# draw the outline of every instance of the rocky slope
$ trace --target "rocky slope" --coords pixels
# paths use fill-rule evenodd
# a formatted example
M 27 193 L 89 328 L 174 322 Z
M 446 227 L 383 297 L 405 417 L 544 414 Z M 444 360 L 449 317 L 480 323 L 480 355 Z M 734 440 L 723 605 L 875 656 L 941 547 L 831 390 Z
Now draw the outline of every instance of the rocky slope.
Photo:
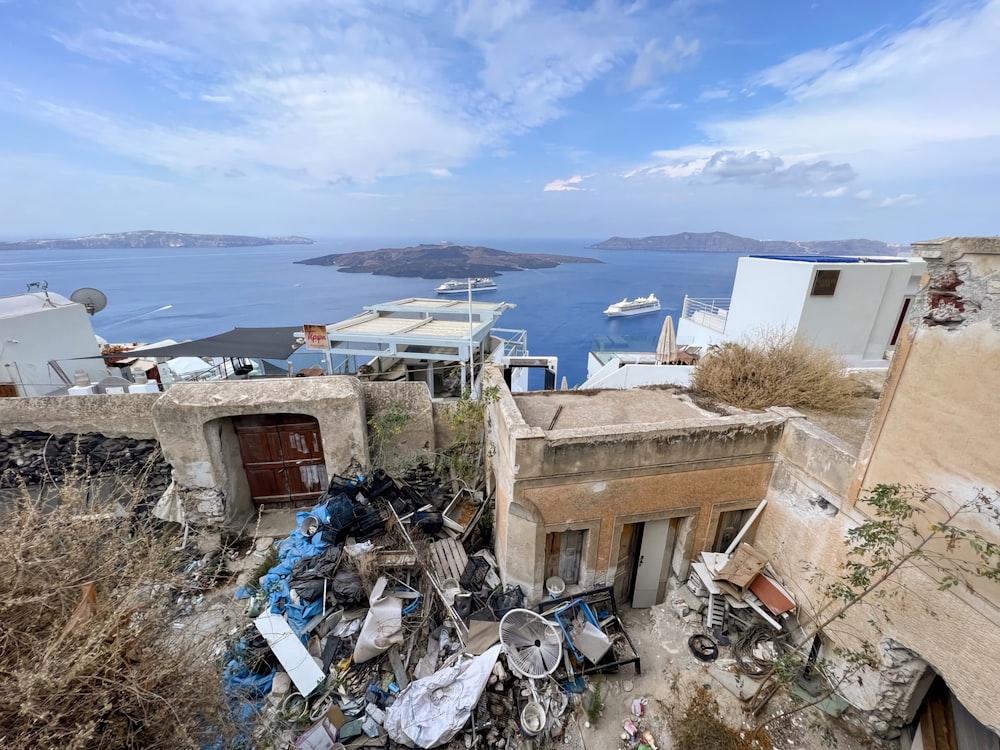
M 594 259 L 562 255 L 514 253 L 486 247 L 448 244 L 427 245 L 422 244 L 414 247 L 390 248 L 350 253 L 327 255 L 295 262 L 308 265 L 337 266 L 340 272 L 433 279 L 458 278 L 495 275 L 508 271 L 549 268 L 565 263 L 601 263 Z

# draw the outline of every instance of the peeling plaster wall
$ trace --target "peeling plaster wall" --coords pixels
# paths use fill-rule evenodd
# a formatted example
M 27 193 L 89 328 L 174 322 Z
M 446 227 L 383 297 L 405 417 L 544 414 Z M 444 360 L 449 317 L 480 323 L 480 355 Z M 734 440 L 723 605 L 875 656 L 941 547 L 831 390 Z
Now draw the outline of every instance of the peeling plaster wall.
M 304 414 L 314 417 L 319 424 L 327 473 L 331 475 L 345 471 L 354 458 L 363 465 L 368 465 L 368 454 L 363 390 L 357 378 L 337 377 L 222 382 L 207 384 L 177 384 L 159 398 L 153 409 L 153 417 L 164 455 L 173 468 L 174 489 L 192 522 L 232 526 L 239 526 L 253 509 L 247 498 L 240 495 L 241 483 L 229 476 L 233 472 L 243 473 L 239 457 L 225 448 L 234 441 L 224 441 L 224 421 L 236 416 L 276 413 Z
M 1000 628 L 989 604 L 964 601 L 952 591 L 941 591 L 928 577 L 917 571 L 910 571 L 898 582 L 912 593 L 876 601 L 883 614 L 859 606 L 844 620 L 833 623 L 828 630 L 825 657 L 834 658 L 830 649 L 834 644 L 858 645 L 851 633 L 860 633 L 882 647 L 884 666 L 881 674 L 865 674 L 862 685 L 851 681 L 840 690 L 847 701 L 869 713 L 869 726 L 878 734 L 890 737 L 913 718 L 915 682 L 924 671 L 924 661 L 942 675 L 959 700 L 979 720 L 996 731 L 1000 726 L 1000 707 L 988 686 L 995 684 L 1000 664 Z M 754 546 L 766 554 L 800 603 L 812 607 L 823 601 L 818 586 L 810 584 L 804 566 L 817 571 L 835 572 L 843 559 L 846 530 L 863 518 L 854 508 L 831 515 L 801 496 L 771 492 L 765 515 L 766 521 L 758 528 Z M 890 641 L 914 653 L 911 660 L 898 659 L 899 653 L 886 653 Z M 880 624 L 874 631 L 868 621 L 874 617 Z
M 883 482 L 925 486 L 949 493 L 958 501 L 970 500 L 981 487 L 992 493 L 1000 486 L 997 433 L 1000 414 L 1000 238 L 962 238 L 914 244 L 914 249 L 928 262 L 925 286 L 916 299 L 890 370 L 879 406 L 858 460 L 858 467 L 838 502 L 833 494 L 825 506 L 816 501 L 826 490 L 845 486 L 843 467 L 828 461 L 830 450 L 821 450 L 807 464 L 792 458 L 795 442 L 790 429 L 772 482 L 769 505 L 755 540 L 802 601 L 815 606 L 820 600 L 820 590 L 797 573 L 805 563 L 819 571 L 835 571 L 844 558 L 846 529 L 864 519 L 865 503 L 855 503 L 865 490 Z M 994 684 L 1000 668 L 1000 588 L 981 580 L 970 581 L 975 591 L 963 587 L 942 591 L 928 574 L 911 569 L 895 581 L 903 587 L 901 596 L 879 600 L 880 613 L 857 608 L 831 628 L 832 641 L 855 646 L 852 631 L 880 645 L 883 669 L 843 688 L 844 697 L 867 712 L 873 732 L 891 737 L 912 718 L 926 688 L 928 666 L 941 675 L 961 703 L 981 722 L 997 731 L 1000 726 L 1000 706 L 986 687 Z

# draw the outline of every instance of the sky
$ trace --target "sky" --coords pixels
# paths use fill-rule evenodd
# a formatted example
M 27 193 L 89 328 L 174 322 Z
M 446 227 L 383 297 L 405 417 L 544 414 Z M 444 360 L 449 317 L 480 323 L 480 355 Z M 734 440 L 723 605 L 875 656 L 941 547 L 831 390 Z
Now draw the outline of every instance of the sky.
M 435 241 L 490 237 L 602 237 L 721 231 L 753 237 L 796 240 L 862 237 L 901 243 L 947 235 L 997 235 L 1000 163 L 1000 0 L 925 2 L 914 0 L 459 0 L 0 0 L 0 238 L 52 237 L 137 229 L 337 237 L 408 237 Z

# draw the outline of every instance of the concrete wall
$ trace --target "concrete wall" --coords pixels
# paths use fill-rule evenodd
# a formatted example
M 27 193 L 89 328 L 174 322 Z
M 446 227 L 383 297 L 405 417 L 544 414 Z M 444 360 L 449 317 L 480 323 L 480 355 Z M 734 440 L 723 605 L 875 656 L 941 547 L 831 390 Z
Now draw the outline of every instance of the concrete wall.
M 73 303 L 57 294 L 50 293 L 51 305 L 46 304 L 43 294 L 21 295 L 35 310 L 13 317 L 0 317 L 0 382 L 11 382 L 18 385 L 19 395 L 27 397 L 40 396 L 66 385 L 48 365 L 48 360 L 57 360 L 71 380 L 75 370 L 84 370 L 94 383 L 110 374 L 104 363 L 89 317 L 82 305 Z M 95 359 L 75 359 L 81 357 L 98 357 Z M 38 300 L 37 309 L 33 303 Z
M 408 415 L 408 420 L 400 433 L 387 442 L 383 449 L 386 455 L 393 456 L 395 461 L 405 463 L 432 453 L 437 449 L 437 439 L 435 431 L 435 410 L 426 385 L 418 382 L 362 382 L 366 421 L 375 418 L 385 409 L 390 406 L 401 409 Z
M 28 430 L 45 432 L 58 435 L 67 434 L 97 433 L 109 437 L 153 438 L 157 435 L 152 415 L 153 406 L 162 394 L 139 394 L 105 395 L 98 395 L 75 397 L 68 396 L 0 399 L 0 432 L 5 433 L 10 430 Z

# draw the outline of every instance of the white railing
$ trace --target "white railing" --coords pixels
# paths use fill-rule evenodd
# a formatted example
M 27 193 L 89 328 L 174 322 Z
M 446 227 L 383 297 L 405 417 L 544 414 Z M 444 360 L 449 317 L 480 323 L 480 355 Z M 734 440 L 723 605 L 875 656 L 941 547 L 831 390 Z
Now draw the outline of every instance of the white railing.
M 720 333 L 724 332 L 731 300 L 730 298 L 692 298 L 685 296 L 681 318 L 690 320 L 694 323 L 701 326 Z

